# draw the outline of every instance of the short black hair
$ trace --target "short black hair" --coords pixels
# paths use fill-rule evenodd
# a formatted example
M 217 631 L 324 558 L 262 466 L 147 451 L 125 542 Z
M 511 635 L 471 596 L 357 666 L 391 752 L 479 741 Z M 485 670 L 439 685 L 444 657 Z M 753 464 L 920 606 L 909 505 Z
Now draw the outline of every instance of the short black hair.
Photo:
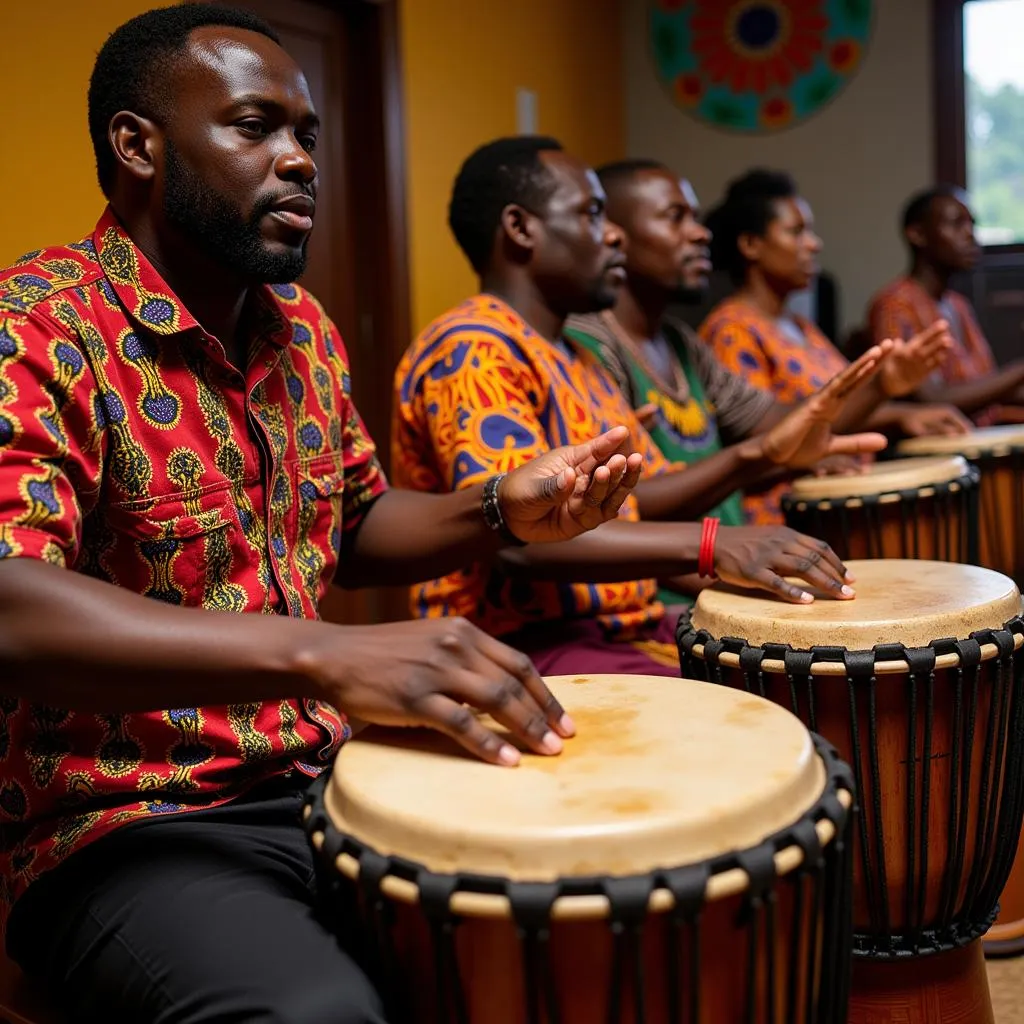
M 730 182 L 724 200 L 706 216 L 705 222 L 713 235 L 711 246 L 712 262 L 716 268 L 727 270 L 735 283 L 741 284 L 746 274 L 746 263 L 739 250 L 738 242 L 742 235 L 763 236 L 776 214 L 775 201 L 796 198 L 799 190 L 794 179 L 786 172 L 763 169 L 755 169 Z
M 922 224 L 928 217 L 934 200 L 943 197 L 951 197 L 959 199 L 963 196 L 963 189 L 951 184 L 939 184 L 917 192 L 905 203 L 901 215 L 901 228 L 904 235 L 909 227 Z
M 648 158 L 630 158 L 604 164 L 596 169 L 598 177 L 606 191 L 615 185 L 630 179 L 641 172 L 652 171 L 671 173 L 664 164 L 656 160 Z
M 280 44 L 280 37 L 265 21 L 244 10 L 204 3 L 186 3 L 152 10 L 133 18 L 116 29 L 108 38 L 98 53 L 90 80 L 88 94 L 88 119 L 100 187 L 107 196 L 114 183 L 116 160 L 108 140 L 109 123 L 120 110 L 129 110 L 143 116 L 159 120 L 165 113 L 170 99 L 167 75 L 172 59 L 184 52 L 191 31 L 204 26 L 223 26 L 244 29 L 261 34 Z
M 615 203 L 621 188 L 627 185 L 637 175 L 643 172 L 654 171 L 671 174 L 670 170 L 659 161 L 648 158 L 629 158 L 604 164 L 596 169 L 597 175 L 606 194 L 609 210 Z
M 553 178 L 540 159 L 540 153 L 563 150 L 561 144 L 553 138 L 542 136 L 517 136 L 497 139 L 478 148 L 464 162 L 455 180 L 449 206 L 448 224 L 458 244 L 477 273 L 484 272 L 491 256 L 502 212 L 509 204 L 517 204 L 536 214 L 540 214 L 554 190 Z

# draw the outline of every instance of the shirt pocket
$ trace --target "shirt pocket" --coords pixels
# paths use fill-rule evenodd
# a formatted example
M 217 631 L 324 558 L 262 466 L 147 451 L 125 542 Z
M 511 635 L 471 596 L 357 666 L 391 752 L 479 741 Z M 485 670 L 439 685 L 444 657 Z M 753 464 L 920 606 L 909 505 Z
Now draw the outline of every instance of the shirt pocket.
M 173 604 L 237 612 L 246 611 L 248 592 L 237 580 L 245 574 L 246 557 L 240 546 L 244 538 L 229 483 L 217 487 L 159 497 L 148 502 L 113 503 L 106 509 L 106 520 L 119 551 L 117 564 L 122 564 L 131 551 L 141 574 L 139 591 L 144 595 Z
M 336 573 L 342 536 L 345 475 L 343 452 L 339 451 L 292 462 L 289 467 L 294 499 L 289 510 L 288 531 L 293 547 L 293 566 L 303 590 L 314 602 L 319 602 Z

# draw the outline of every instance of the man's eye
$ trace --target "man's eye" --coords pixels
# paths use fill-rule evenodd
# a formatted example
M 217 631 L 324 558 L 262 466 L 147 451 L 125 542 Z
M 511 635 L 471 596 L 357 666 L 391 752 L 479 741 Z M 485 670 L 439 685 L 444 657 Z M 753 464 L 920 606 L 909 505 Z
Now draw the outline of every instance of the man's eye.
M 249 134 L 258 135 L 262 136 L 267 134 L 267 129 L 265 123 L 258 119 L 247 119 L 238 123 L 237 127 Z
M 299 137 L 300 144 L 307 153 L 313 153 L 316 149 L 318 140 L 316 136 L 306 135 Z

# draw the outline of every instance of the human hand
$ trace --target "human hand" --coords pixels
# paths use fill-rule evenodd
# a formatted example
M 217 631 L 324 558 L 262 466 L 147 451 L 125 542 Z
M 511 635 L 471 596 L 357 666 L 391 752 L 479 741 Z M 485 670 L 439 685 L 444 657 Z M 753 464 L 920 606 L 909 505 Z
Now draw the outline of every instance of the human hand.
M 715 545 L 714 562 L 716 575 L 724 581 L 741 587 L 767 590 L 795 603 L 808 603 L 814 600 L 813 595 L 799 585 L 790 582 L 783 577 L 798 577 L 815 587 L 832 593 L 837 599 L 851 599 L 855 592 L 846 584 L 854 579 L 828 544 L 801 534 L 787 527 L 719 527 Z
M 896 341 L 894 348 L 880 371 L 879 379 L 883 392 L 890 398 L 902 397 L 914 391 L 943 363 L 953 346 L 953 340 L 945 320 L 939 320 L 906 341 Z
M 623 502 L 639 480 L 643 464 L 642 454 L 630 451 L 630 435 L 625 426 L 615 428 L 584 444 L 562 447 L 545 453 L 509 473 L 500 484 L 498 498 L 503 518 L 509 530 L 522 541 L 532 543 L 568 540 L 616 517 Z
M 898 427 L 906 436 L 951 435 L 960 435 L 968 433 L 973 429 L 973 424 L 955 406 L 936 404 L 923 404 L 910 407 L 899 416 Z
M 843 409 L 853 391 L 877 373 L 892 349 L 892 342 L 872 348 L 838 374 L 826 385 L 791 411 L 765 434 L 749 439 L 749 443 L 759 445 L 763 455 L 775 464 L 796 468 L 808 468 L 830 455 L 854 455 L 858 453 L 879 451 L 888 444 L 884 435 L 873 433 L 838 435 L 832 433 L 832 425 Z
M 345 641 L 339 641 L 336 627 L 325 626 L 324 635 L 329 648 L 313 653 L 326 700 L 356 721 L 391 726 L 424 726 L 443 732 L 480 759 L 511 767 L 521 760 L 519 748 L 483 725 L 474 709 L 488 713 L 529 749 L 541 754 L 559 754 L 564 738 L 574 735 L 574 725 L 535 670 L 528 657 L 484 633 L 464 619 L 452 617 L 346 628 Z

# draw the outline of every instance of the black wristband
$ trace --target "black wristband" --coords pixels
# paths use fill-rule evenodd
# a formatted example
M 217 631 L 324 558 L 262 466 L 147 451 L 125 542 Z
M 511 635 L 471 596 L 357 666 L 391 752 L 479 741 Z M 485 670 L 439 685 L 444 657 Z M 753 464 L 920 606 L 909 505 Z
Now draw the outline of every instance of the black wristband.
M 489 529 L 497 533 L 506 544 L 513 546 L 524 546 L 525 542 L 514 535 L 505 522 L 502 514 L 498 497 L 498 490 L 506 474 L 502 473 L 489 478 L 484 485 L 482 500 L 482 511 L 485 522 Z

